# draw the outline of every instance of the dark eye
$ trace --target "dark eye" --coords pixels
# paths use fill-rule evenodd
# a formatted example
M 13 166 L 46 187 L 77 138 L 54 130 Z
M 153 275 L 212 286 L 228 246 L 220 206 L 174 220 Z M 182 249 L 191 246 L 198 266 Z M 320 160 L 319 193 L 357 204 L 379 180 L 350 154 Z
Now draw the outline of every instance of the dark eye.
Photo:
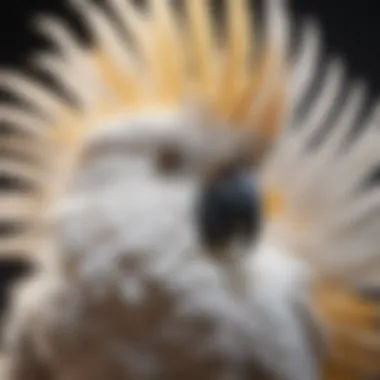
M 157 167 L 160 173 L 167 175 L 180 174 L 183 169 L 184 171 L 186 161 L 183 153 L 179 148 L 173 147 L 167 147 L 163 149 L 158 153 L 157 162 Z

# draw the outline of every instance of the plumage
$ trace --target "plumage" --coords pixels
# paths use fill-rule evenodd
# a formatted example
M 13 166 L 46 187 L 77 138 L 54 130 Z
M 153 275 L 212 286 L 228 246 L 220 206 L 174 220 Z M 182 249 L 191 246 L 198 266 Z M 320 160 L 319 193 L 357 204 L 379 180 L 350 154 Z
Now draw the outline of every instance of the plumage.
M 334 329 L 341 323 L 339 301 L 363 286 L 379 287 L 378 189 L 361 187 L 378 165 L 378 104 L 363 118 L 367 90 L 362 82 L 350 82 L 341 60 L 334 58 L 321 66 L 321 35 L 315 22 L 304 22 L 297 47 L 290 33 L 293 22 L 286 1 L 265 0 L 264 24 L 260 29 L 247 0 L 226 0 L 223 32 L 219 31 L 208 0 L 182 0 L 180 10 L 167 0 L 149 0 L 144 8 L 129 0 L 106 0 L 107 11 L 89 0 L 74 0 L 70 2 L 93 38 L 89 46 L 82 46 L 68 24 L 46 15 L 38 19 L 37 28 L 57 49 L 32 56 L 29 64 L 53 78 L 66 97 L 40 80 L 18 70 L 0 70 L 0 88 L 15 96 L 20 104 L 0 105 L 0 119 L 9 125 L 13 136 L 0 137 L 0 175 L 26 183 L 28 188 L 0 195 L 0 221 L 27 224 L 29 228 L 15 236 L 0 237 L 0 256 L 21 252 L 42 265 L 35 277 L 15 290 L 7 327 L 9 364 L 4 380 L 149 379 L 232 379 L 273 378 L 292 380 L 335 379 L 319 361 L 328 355 L 323 327 Z M 232 240 L 216 253 L 200 242 L 193 211 L 206 183 L 232 167 L 252 171 L 262 210 L 259 233 L 253 233 L 248 244 Z M 167 176 L 158 163 L 163 151 L 175 147 L 185 165 L 173 176 Z M 356 139 L 348 139 L 356 125 L 363 126 Z M 360 339 L 372 343 L 358 326 Z M 326 336 L 336 342 L 334 333 Z M 361 371 L 369 370 L 359 362 Z

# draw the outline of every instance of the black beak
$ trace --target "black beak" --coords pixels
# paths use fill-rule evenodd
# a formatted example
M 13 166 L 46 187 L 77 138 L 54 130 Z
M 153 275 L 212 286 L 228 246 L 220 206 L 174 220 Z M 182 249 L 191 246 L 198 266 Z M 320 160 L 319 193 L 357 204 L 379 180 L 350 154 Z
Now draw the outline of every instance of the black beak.
M 198 217 L 198 225 L 202 241 L 205 245 L 215 248 L 222 248 L 232 241 L 237 239 L 243 243 L 249 244 L 257 236 L 261 220 L 261 209 L 260 200 L 257 187 L 252 174 L 246 171 L 237 170 L 212 182 L 205 187 L 200 198 Z

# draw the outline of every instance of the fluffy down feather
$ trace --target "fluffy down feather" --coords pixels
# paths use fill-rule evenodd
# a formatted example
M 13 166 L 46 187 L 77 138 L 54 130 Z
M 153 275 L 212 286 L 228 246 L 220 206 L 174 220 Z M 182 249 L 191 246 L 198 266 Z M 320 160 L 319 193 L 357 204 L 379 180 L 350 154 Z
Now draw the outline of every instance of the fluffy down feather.
M 375 212 L 380 198 L 377 190 L 359 192 L 359 186 L 377 163 L 376 109 L 359 138 L 345 146 L 346 140 L 361 111 L 365 90 L 359 85 L 351 85 L 347 99 L 342 99 L 343 69 L 336 61 L 323 70 L 321 85 L 315 87 L 320 38 L 314 25 L 306 23 L 295 59 L 289 56 L 289 20 L 284 2 L 267 0 L 263 38 L 253 38 L 255 29 L 244 0 L 226 0 L 226 34 L 218 41 L 206 1 L 182 0 L 185 19 L 176 16 L 168 1 L 150 0 L 146 12 L 125 0 L 107 0 L 112 16 L 90 1 L 73 1 L 95 38 L 90 48 L 82 47 L 61 21 L 44 18 L 39 24 L 58 47 L 57 53 L 45 53 L 33 62 L 51 74 L 75 102 L 70 104 L 43 84 L 21 73 L 0 72 L 0 86 L 20 98 L 28 107 L 3 107 L 0 111 L 3 119 L 12 125 L 17 139 L 9 147 L 14 155 L 2 161 L 4 171 L 30 185 L 22 197 L 12 195 L 12 205 L 4 213 L 30 224 L 27 234 L 2 242 L 2 252 L 25 252 L 41 262 L 41 274 L 16 290 L 8 331 L 9 364 L 4 379 L 72 379 L 230 379 L 275 378 L 287 380 L 317 380 L 319 339 L 314 336 L 309 311 L 309 285 L 313 279 L 330 278 L 359 286 L 374 271 L 377 277 L 378 241 Z M 260 159 L 252 169 L 259 181 L 265 206 L 263 227 L 258 240 L 242 250 L 229 250 L 216 259 L 198 239 L 194 223 L 194 204 L 204 177 L 247 146 Z M 183 153 L 187 166 L 179 175 L 169 179 L 156 167 L 160 150 L 170 142 Z M 308 144 L 329 124 L 328 136 L 312 150 Z M 21 153 L 29 152 L 36 164 L 22 164 Z M 308 93 L 315 94 L 307 108 L 302 103 Z

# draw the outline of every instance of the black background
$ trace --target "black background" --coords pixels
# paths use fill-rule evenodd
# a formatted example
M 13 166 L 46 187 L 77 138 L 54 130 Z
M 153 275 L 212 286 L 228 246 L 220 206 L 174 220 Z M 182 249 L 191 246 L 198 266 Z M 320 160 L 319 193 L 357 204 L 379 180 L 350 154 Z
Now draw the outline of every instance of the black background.
M 291 0 L 290 4 L 296 18 L 312 17 L 320 23 L 323 34 L 324 43 L 328 54 L 341 56 L 345 61 L 349 76 L 353 78 L 362 78 L 367 80 L 374 100 L 380 93 L 380 45 L 379 41 L 380 31 L 379 15 L 376 0 L 363 0 L 359 1 L 339 0 Z M 73 19 L 65 4 L 67 0 L 1 0 L 0 11 L 0 66 L 22 66 L 26 64 L 28 55 L 37 48 L 44 47 L 44 43 L 39 39 L 37 34 L 32 32 L 32 26 L 31 15 L 49 12 Z M 2 307 L 4 290 L 4 283 L 18 271 L 17 267 L 12 268 L 0 262 L 0 311 Z

